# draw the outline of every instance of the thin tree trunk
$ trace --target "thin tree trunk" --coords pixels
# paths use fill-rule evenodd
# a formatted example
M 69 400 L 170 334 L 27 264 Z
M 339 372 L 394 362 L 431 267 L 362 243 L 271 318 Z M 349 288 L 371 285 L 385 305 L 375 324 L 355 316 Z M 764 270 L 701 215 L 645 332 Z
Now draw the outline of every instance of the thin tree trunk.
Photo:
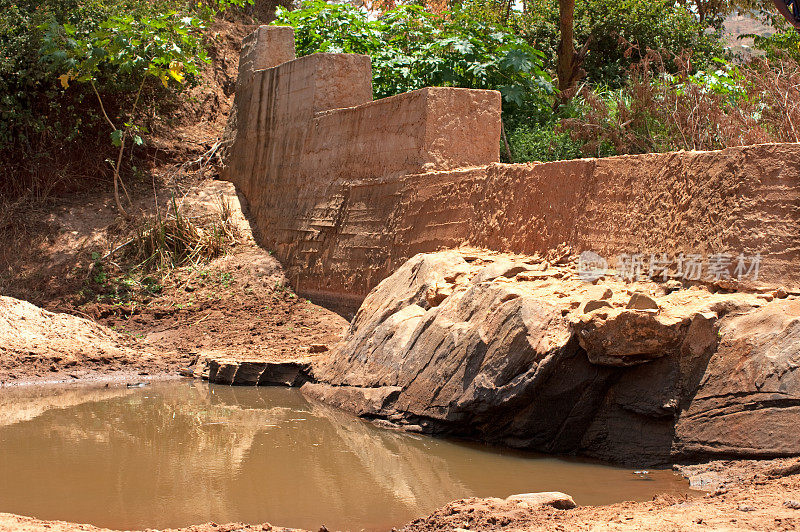
M 576 52 L 574 45 L 574 20 L 575 0 L 559 0 L 559 16 L 560 38 L 556 68 L 558 81 L 558 92 L 554 104 L 554 110 L 569 101 L 575 94 L 578 81 L 587 73 L 581 67 L 592 40 L 592 35 L 589 36 L 580 50 Z
M 574 32 L 574 18 L 575 0 L 559 0 L 559 18 L 560 40 L 558 48 L 557 67 L 558 89 L 557 104 L 563 104 L 571 97 L 570 90 L 574 88 L 576 82 L 574 74 L 575 65 Z
M 774 4 L 778 10 L 796 30 L 800 31 L 800 21 L 794 18 L 793 14 L 782 0 L 772 0 Z
M 119 167 L 122 157 L 124 146 L 124 134 L 121 138 L 121 145 L 116 165 L 113 168 L 114 173 L 113 177 L 114 193 L 115 202 L 118 210 L 122 215 L 127 217 L 127 213 L 121 204 L 119 192 L 119 184 L 121 180 L 119 173 Z M 90 81 L 90 82 L 99 104 L 104 117 L 107 122 L 115 132 L 118 129 L 108 116 L 101 97 L 93 80 Z

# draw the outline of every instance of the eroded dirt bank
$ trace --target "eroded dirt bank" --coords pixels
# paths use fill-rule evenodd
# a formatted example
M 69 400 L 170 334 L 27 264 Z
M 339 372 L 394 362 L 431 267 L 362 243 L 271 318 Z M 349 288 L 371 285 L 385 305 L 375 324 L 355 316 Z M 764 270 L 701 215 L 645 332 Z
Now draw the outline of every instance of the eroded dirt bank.
M 618 504 L 602 507 L 580 507 L 569 510 L 560 510 L 547 506 L 530 508 L 496 499 L 467 499 L 453 502 L 428 517 L 416 520 L 402 528 L 407 532 L 450 530 L 566 530 L 641 530 L 660 531 L 683 530 L 796 530 L 800 525 L 800 478 L 796 473 L 800 468 L 798 459 L 765 461 L 714 462 L 705 466 L 693 467 L 692 472 L 703 470 L 708 477 L 716 479 L 707 487 L 711 490 L 706 496 L 683 499 L 667 496 L 656 496 L 652 502 Z
M 280 264 L 270 253 L 256 246 L 232 185 L 208 179 L 191 188 L 185 196 L 188 216 L 203 216 L 216 209 L 222 197 L 232 209 L 231 221 L 237 240 L 227 254 L 208 263 L 171 270 L 159 283 L 158 292 L 133 295 L 110 291 L 109 284 L 97 286 L 98 270 L 89 270 L 91 253 L 112 247 L 116 221 L 111 212 L 97 214 L 96 205 L 77 203 L 62 213 L 51 217 L 52 236 L 41 240 L 52 244 L 52 250 L 31 256 L 32 262 L 41 262 L 42 271 L 50 267 L 81 269 L 84 282 L 76 284 L 71 291 L 51 291 L 42 285 L 42 278 L 28 278 L 35 264 L 22 266 L 0 294 L 34 294 L 39 287 L 37 302 L 50 310 L 10 297 L 0 297 L 0 381 L 0 385 L 61 381 L 67 382 L 114 379 L 131 380 L 178 375 L 179 370 L 190 367 L 202 356 L 278 360 L 312 355 L 309 346 L 332 346 L 344 333 L 348 323 L 338 315 L 293 294 Z M 109 291 L 88 299 L 82 295 L 87 286 Z

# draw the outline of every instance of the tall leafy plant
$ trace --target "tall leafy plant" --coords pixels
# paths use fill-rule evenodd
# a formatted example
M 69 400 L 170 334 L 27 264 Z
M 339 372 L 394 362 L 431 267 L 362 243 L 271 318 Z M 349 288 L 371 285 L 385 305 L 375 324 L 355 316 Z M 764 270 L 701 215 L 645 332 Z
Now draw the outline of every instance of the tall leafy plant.
M 431 13 L 416 5 L 402 5 L 376 16 L 349 4 L 329 4 L 322 0 L 310 0 L 296 10 L 278 9 L 276 24 L 293 26 L 295 33 L 297 54 L 302 56 L 318 52 L 362 53 L 371 56 L 373 71 L 373 89 L 376 97 L 384 97 L 428 86 L 445 86 L 499 90 L 503 94 L 504 112 L 540 112 L 548 108 L 553 89 L 551 76 L 544 70 L 544 55 L 515 34 L 510 28 L 499 22 L 479 20 L 457 7 L 440 13 Z
M 575 3 L 573 24 L 574 30 L 574 41 L 579 47 L 588 44 L 581 67 L 586 71 L 586 81 L 591 84 L 619 87 L 627 82 L 629 67 L 643 58 L 650 49 L 675 54 L 692 51 L 693 63 L 702 68 L 714 58 L 724 56 L 723 44 L 718 33 L 711 31 L 693 14 L 672 0 L 584 0 Z M 545 52 L 548 58 L 555 58 L 560 41 L 559 0 L 540 0 L 536 2 L 528 2 L 524 12 L 514 13 L 512 23 L 526 40 Z M 669 64 L 670 72 L 677 72 L 677 67 Z M 547 67 L 555 67 L 554 63 L 548 63 Z
M 52 22 L 41 29 L 45 30 L 41 52 L 43 60 L 49 63 L 53 71 L 60 72 L 58 79 L 64 90 L 68 89 L 71 82 L 85 83 L 91 86 L 101 112 L 110 129 L 110 141 L 118 150 L 117 160 L 112 162 L 115 201 L 119 212 L 125 213 L 120 198 L 119 189 L 124 187 L 119 174 L 126 143 L 130 139 L 134 145 L 141 145 L 143 128 L 136 123 L 137 111 L 142 91 L 148 78 L 157 78 L 167 90 L 172 83 L 180 87 L 185 84 L 187 75 L 194 77 L 198 72 L 198 63 L 208 60 L 200 41 L 203 20 L 195 16 L 182 15 L 174 10 L 163 13 L 141 14 L 115 14 L 93 27 L 79 27 L 71 23 L 59 24 Z M 115 119 L 109 115 L 98 87 L 106 75 L 123 77 L 136 87 L 132 105 L 123 118 Z

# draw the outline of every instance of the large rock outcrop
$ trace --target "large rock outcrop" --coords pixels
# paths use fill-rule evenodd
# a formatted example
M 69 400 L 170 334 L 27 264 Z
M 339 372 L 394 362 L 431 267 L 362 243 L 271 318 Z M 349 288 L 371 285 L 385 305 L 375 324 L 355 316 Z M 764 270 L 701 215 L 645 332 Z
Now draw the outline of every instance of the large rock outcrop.
M 583 454 L 614 461 L 645 463 L 713 456 L 780 456 L 800 453 L 800 437 L 793 426 L 800 421 L 800 299 L 774 299 L 772 294 L 714 292 L 703 286 L 676 290 L 657 283 L 626 284 L 608 277 L 591 284 L 581 279 L 573 263 L 555 267 L 540 259 L 475 252 L 447 251 L 415 256 L 373 290 L 361 306 L 342 345 L 314 367 L 316 382 L 303 385 L 304 393 L 371 418 L 382 418 L 417 431 L 457 435 L 548 452 Z
M 276 253 L 296 291 L 349 316 L 360 306 L 345 343 L 314 368 L 317 382 L 304 384 L 306 392 L 369 417 L 385 418 L 416 430 L 449 433 L 551 452 L 578 452 L 616 460 L 659 461 L 706 455 L 780 455 L 800 452 L 800 441 L 789 430 L 798 419 L 796 301 L 800 288 L 800 143 L 747 146 L 712 152 L 682 152 L 518 165 L 499 164 L 500 98 L 497 92 L 433 87 L 372 102 L 369 58 L 352 54 L 317 54 L 295 59 L 287 29 L 261 28 L 247 41 L 236 96 L 235 134 L 223 173 L 247 199 L 260 244 Z M 694 288 L 674 290 L 672 286 L 603 280 L 593 285 L 580 280 L 573 267 L 520 257 L 435 251 L 473 246 L 497 252 L 546 255 L 565 245 L 577 251 L 593 251 L 618 270 L 634 254 L 663 264 L 671 277 L 693 278 Z M 272 370 L 221 364 L 208 370 L 223 382 L 259 382 Z M 687 256 L 703 270 L 693 277 L 683 269 Z M 764 293 L 770 286 L 783 296 L 773 301 Z M 721 274 L 719 259 L 733 261 Z M 740 275 L 746 257 L 750 268 Z

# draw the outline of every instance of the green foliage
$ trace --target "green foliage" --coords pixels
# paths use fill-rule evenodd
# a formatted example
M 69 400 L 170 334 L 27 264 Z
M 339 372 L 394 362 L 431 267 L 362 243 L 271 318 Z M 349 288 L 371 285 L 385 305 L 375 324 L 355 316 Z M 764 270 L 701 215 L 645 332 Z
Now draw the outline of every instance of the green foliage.
M 0 149 L 8 149 L 16 145 L 27 146 L 41 135 L 56 134 L 63 138 L 72 139 L 76 137 L 83 118 L 91 118 L 78 116 L 66 123 L 50 120 L 48 116 L 54 108 L 64 106 L 67 113 L 75 112 L 82 102 L 80 97 L 65 101 L 58 101 L 60 94 L 57 88 L 57 81 L 48 67 L 39 61 L 39 50 L 42 42 L 41 33 L 37 28 L 52 17 L 72 23 L 82 19 L 91 21 L 86 12 L 92 10 L 102 14 L 105 8 L 98 2 L 93 4 L 67 0 L 46 2 L 0 0 Z
M 747 97 L 747 93 L 745 85 L 745 78 L 740 68 L 721 58 L 713 58 L 709 66 L 716 67 L 712 70 L 700 70 L 689 76 L 684 84 L 673 77 L 671 78 L 676 85 L 676 90 L 680 91 L 685 90 L 686 85 L 690 83 L 695 85 L 703 91 L 712 92 L 719 95 L 726 95 L 729 99 L 730 103 L 735 104 L 737 100 Z
M 302 9 L 290 10 L 280 7 L 276 10 L 276 19 L 272 24 L 293 26 L 295 33 L 296 55 L 303 56 L 318 52 L 327 53 L 355 53 L 369 55 L 381 47 L 382 34 L 378 24 L 368 19 L 365 12 L 349 3 L 343 4 L 333 3 L 329 4 L 321 0 L 303 3 Z
M 539 113 L 548 108 L 552 90 L 551 77 L 544 69 L 544 55 L 515 34 L 509 27 L 469 16 L 469 12 L 458 8 L 439 14 L 432 14 L 415 5 L 403 5 L 373 19 L 364 11 L 349 4 L 329 4 L 321 0 L 314 0 L 303 4 L 300 10 L 278 9 L 276 24 L 294 26 L 297 56 L 320 52 L 342 52 L 366 54 L 372 58 L 374 92 L 376 97 L 384 97 L 428 86 L 448 86 L 499 90 L 502 94 L 506 113 L 522 111 Z
M 509 135 L 508 139 L 513 159 L 511 162 L 550 161 L 582 158 L 581 143 L 572 139 L 567 131 L 557 131 L 558 127 L 557 123 L 553 122 L 538 126 L 522 125 L 513 130 Z
M 622 87 L 610 91 L 584 90 L 575 101 L 581 111 L 562 121 L 562 126 L 571 133 L 572 138 L 583 144 L 583 152 L 588 155 L 602 155 L 603 144 L 612 147 L 616 154 L 631 154 L 680 150 L 710 150 L 769 142 L 797 142 L 800 137 L 795 124 L 800 122 L 800 69 L 795 61 L 788 59 L 772 61 L 767 58 L 756 59 L 736 67 L 721 60 L 713 61 L 717 69 L 690 73 L 687 61 L 678 61 L 682 66 L 677 75 L 667 73 L 657 55 L 652 53 L 632 70 L 628 82 Z
M 329 4 L 321 0 L 313 0 L 294 11 L 278 9 L 276 24 L 294 26 L 298 56 L 318 52 L 340 52 L 368 54 L 372 59 L 374 97 L 388 96 L 428 86 L 455 86 L 501 90 L 504 102 L 504 115 L 512 161 L 569 159 L 583 155 L 608 156 L 619 151 L 610 141 L 575 140 L 551 113 L 552 80 L 546 69 L 553 71 L 558 41 L 558 0 L 527 2 L 525 11 L 506 11 L 504 4 L 475 0 L 457 3 L 442 14 L 430 14 L 418 5 L 403 5 L 375 17 L 349 4 Z M 587 86 L 608 87 L 595 93 L 594 103 L 605 102 L 606 124 L 617 123 L 616 97 L 603 98 L 597 95 L 625 86 L 630 76 L 629 69 L 647 55 L 649 48 L 678 55 L 684 50 L 691 50 L 694 73 L 687 82 L 719 94 L 727 91 L 732 99 L 740 92 L 735 71 L 713 59 L 724 54 L 718 34 L 708 32 L 687 9 L 667 0 L 589 0 L 576 4 L 575 20 L 577 47 L 591 37 L 590 50 L 584 64 Z M 584 100 L 558 115 L 566 119 L 593 112 Z M 661 127 L 643 112 L 636 115 L 643 130 Z M 677 63 L 666 68 L 664 80 L 681 69 Z M 643 146 L 634 150 L 648 150 L 652 147 Z
M 677 4 L 688 10 L 692 14 L 696 15 L 701 23 L 719 31 L 723 29 L 723 24 L 725 20 L 729 15 L 734 14 L 747 15 L 755 17 L 762 17 L 764 13 L 764 7 L 768 10 L 772 9 L 771 2 L 761 2 L 758 0 L 678 0 Z
M 631 68 L 627 84 L 621 87 L 598 86 L 587 88 L 562 110 L 558 119 L 538 125 L 519 124 L 508 136 L 513 162 L 562 160 L 587 156 L 604 157 L 620 154 L 657 152 L 695 148 L 712 149 L 740 143 L 732 132 L 758 124 L 759 115 L 753 93 L 757 93 L 747 75 L 751 72 L 716 57 L 710 63 L 714 68 L 688 73 L 685 62 L 677 75 L 666 72 L 658 54 L 651 53 L 647 59 Z M 755 136 L 747 139 L 758 140 Z
M 764 51 L 769 58 L 773 59 L 787 57 L 800 62 L 800 33 L 786 22 L 782 17 L 774 17 L 773 22 L 778 31 L 768 36 L 753 34 L 740 36 L 743 38 L 749 37 L 753 38 L 755 47 L 760 50 Z
M 0 193 L 19 194 L 34 187 L 40 181 L 50 181 L 39 193 L 46 193 L 56 182 L 69 180 L 63 174 L 84 173 L 75 179 L 95 176 L 109 154 L 102 146 L 121 145 L 126 133 L 135 145 L 142 145 L 146 128 L 131 117 L 132 103 L 142 96 L 139 110 L 153 116 L 158 106 L 185 86 L 197 81 L 198 68 L 206 59 L 202 32 L 218 11 L 252 2 L 252 0 L 213 0 L 209 2 L 174 0 L 0 0 L 0 163 L 15 174 L 15 179 L 0 183 Z M 109 132 L 103 110 L 115 125 L 122 133 Z M 161 83 L 143 84 L 145 78 L 159 79 Z M 105 109 L 98 108 L 98 96 L 105 102 Z M 40 178 L 44 174 L 53 174 L 53 178 Z
M 576 47 L 580 48 L 591 37 L 589 51 L 583 66 L 589 83 L 616 86 L 623 85 L 627 76 L 627 69 L 643 57 L 648 49 L 678 54 L 687 49 L 693 53 L 693 60 L 701 67 L 714 57 L 723 56 L 723 45 L 717 33 L 709 32 L 688 10 L 676 6 L 672 0 L 586 0 L 575 4 L 575 31 Z M 558 23 L 558 0 L 538 0 L 528 4 L 528 12 L 517 14 L 514 24 L 530 43 L 545 52 L 551 61 L 555 60 L 559 40 Z M 546 66 L 553 68 L 552 62 Z M 672 72 L 678 67 L 671 67 Z
M 90 26 L 79 27 L 70 23 L 60 24 L 54 20 L 38 29 L 44 30 L 43 45 L 40 52 L 44 61 L 50 63 L 52 72 L 61 72 L 59 79 L 63 89 L 68 88 L 70 79 L 85 82 L 97 80 L 102 73 L 136 81 L 148 75 L 156 76 L 167 89 L 170 81 L 182 84 L 187 73 L 194 80 L 198 72 L 198 63 L 208 61 L 200 41 L 205 24 L 200 18 L 171 10 L 163 13 L 114 14 L 94 27 Z

